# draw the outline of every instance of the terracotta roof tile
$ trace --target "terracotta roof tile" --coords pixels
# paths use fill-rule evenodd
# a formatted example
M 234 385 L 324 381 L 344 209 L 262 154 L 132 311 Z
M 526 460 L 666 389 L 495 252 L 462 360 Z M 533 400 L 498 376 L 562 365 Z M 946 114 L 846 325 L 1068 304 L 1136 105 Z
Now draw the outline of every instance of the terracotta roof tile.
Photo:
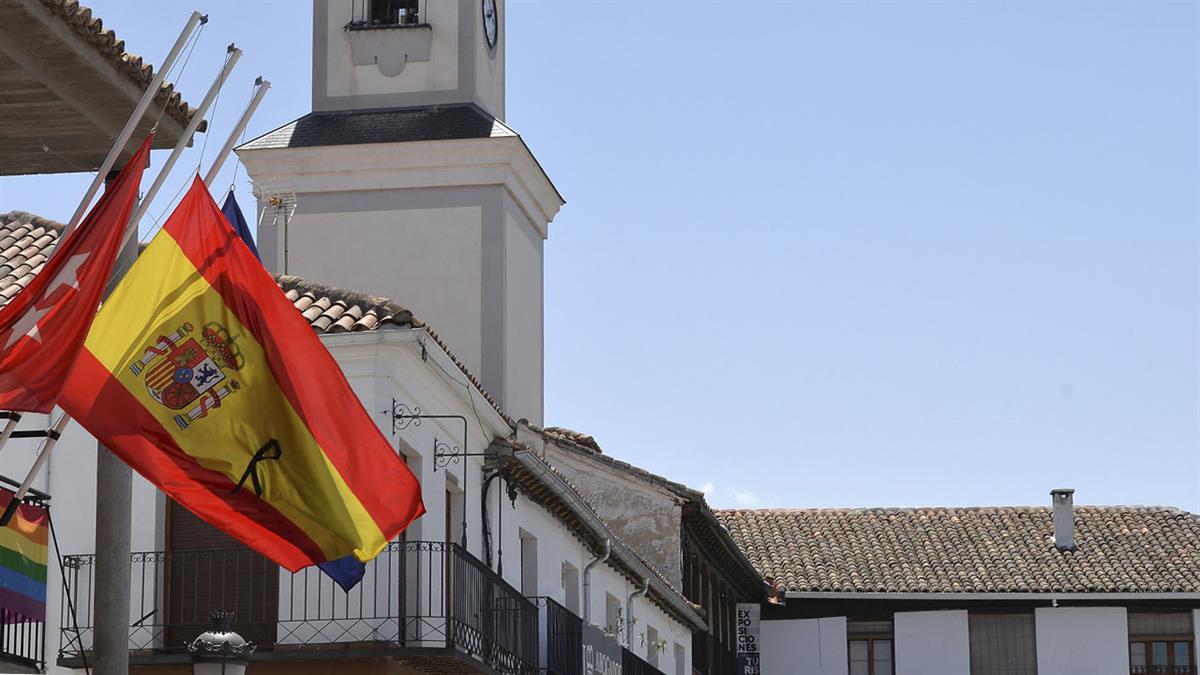
M 1061 593 L 1142 592 L 1200 593 L 1200 517 L 1169 507 L 1076 506 L 1075 519 L 1078 551 L 1060 552 L 1053 544 L 1052 510 L 1048 507 L 751 510 L 720 510 L 716 514 L 762 575 L 780 581 L 789 592 L 966 593 L 1056 592 Z
M 0 307 L 29 283 L 45 261 L 46 257 L 53 248 L 63 228 L 63 224 L 21 211 L 0 214 L 0 259 Z
M 154 68 L 140 57 L 125 51 L 125 42 L 119 39 L 113 30 L 104 28 L 102 20 L 93 15 L 91 9 L 74 0 L 41 0 L 42 4 L 52 13 L 58 17 L 74 32 L 82 37 L 116 68 L 144 91 L 153 78 Z M 155 98 L 155 109 L 161 110 L 165 108 L 169 115 L 185 127 L 195 112 L 174 89 L 173 84 L 164 82 Z M 200 130 L 204 130 L 206 123 L 201 123 Z

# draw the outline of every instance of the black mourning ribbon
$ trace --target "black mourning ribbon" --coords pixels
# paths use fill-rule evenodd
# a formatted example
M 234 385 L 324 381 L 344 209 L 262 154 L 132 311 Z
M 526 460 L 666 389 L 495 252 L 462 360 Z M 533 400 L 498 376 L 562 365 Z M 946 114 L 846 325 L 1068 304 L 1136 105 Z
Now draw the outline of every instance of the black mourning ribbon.
M 259 449 L 252 458 L 236 486 L 231 490 L 231 494 L 237 492 L 245 483 L 248 477 L 251 481 L 256 495 L 261 498 L 262 492 L 262 487 L 257 470 L 257 465 L 260 461 L 269 460 L 279 460 L 283 454 L 278 441 L 272 438 Z

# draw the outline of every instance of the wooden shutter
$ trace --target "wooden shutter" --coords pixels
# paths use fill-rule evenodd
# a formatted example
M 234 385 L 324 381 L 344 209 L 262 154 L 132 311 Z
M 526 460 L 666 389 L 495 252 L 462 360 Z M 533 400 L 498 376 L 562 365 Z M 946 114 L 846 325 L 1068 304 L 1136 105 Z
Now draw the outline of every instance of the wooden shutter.
M 192 514 L 170 500 L 167 522 L 167 559 L 164 570 L 167 592 L 164 605 L 167 616 L 167 644 L 169 648 L 181 646 L 207 629 L 209 611 L 234 611 L 233 630 L 259 645 L 259 649 L 268 649 L 275 643 L 277 628 L 280 567 Z
M 1037 675 L 1036 644 L 1034 617 L 1032 613 L 992 614 L 980 614 L 970 613 L 969 617 L 970 675 Z

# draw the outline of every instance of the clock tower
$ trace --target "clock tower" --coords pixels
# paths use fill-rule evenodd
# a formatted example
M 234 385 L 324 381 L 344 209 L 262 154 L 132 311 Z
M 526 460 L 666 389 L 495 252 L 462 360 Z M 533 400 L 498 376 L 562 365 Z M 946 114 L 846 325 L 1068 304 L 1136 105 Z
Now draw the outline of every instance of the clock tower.
M 519 135 L 504 123 L 504 0 L 314 0 L 312 112 L 241 146 L 236 150 L 254 183 L 259 209 L 258 247 L 271 271 L 391 299 L 431 326 L 511 416 L 541 424 L 543 401 L 543 244 L 563 199 Z
M 314 0 L 313 80 L 312 103 L 313 111 L 389 108 L 456 103 L 474 103 L 497 119 L 504 119 L 504 42 L 501 35 L 503 0 Z

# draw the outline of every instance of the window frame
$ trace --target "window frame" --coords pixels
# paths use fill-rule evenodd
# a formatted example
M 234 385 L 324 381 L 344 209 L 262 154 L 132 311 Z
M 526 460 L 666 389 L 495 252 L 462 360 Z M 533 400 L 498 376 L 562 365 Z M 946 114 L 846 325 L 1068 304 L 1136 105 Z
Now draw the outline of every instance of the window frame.
M 868 647 L 867 661 L 868 675 L 880 675 L 875 672 L 876 665 L 875 652 L 875 643 L 885 641 L 889 643 L 889 654 L 891 666 L 891 675 L 895 675 L 896 671 L 895 662 L 895 644 L 894 633 L 870 633 L 847 634 L 847 661 L 848 673 L 852 672 L 853 666 L 853 658 L 851 645 L 856 642 L 866 642 Z
M 1132 662 L 1132 646 L 1136 644 L 1144 645 L 1147 662 L 1152 661 L 1152 643 L 1162 642 L 1168 645 L 1167 655 L 1168 661 L 1166 674 L 1171 675 L 1191 675 L 1197 673 L 1195 642 L 1193 638 L 1183 635 L 1140 635 L 1128 638 L 1128 647 L 1130 659 L 1130 675 L 1154 674 L 1154 664 L 1150 663 L 1140 667 L 1144 669 L 1140 671 L 1135 670 L 1136 666 Z M 1188 647 L 1189 671 L 1176 671 L 1174 643 L 1186 643 Z

